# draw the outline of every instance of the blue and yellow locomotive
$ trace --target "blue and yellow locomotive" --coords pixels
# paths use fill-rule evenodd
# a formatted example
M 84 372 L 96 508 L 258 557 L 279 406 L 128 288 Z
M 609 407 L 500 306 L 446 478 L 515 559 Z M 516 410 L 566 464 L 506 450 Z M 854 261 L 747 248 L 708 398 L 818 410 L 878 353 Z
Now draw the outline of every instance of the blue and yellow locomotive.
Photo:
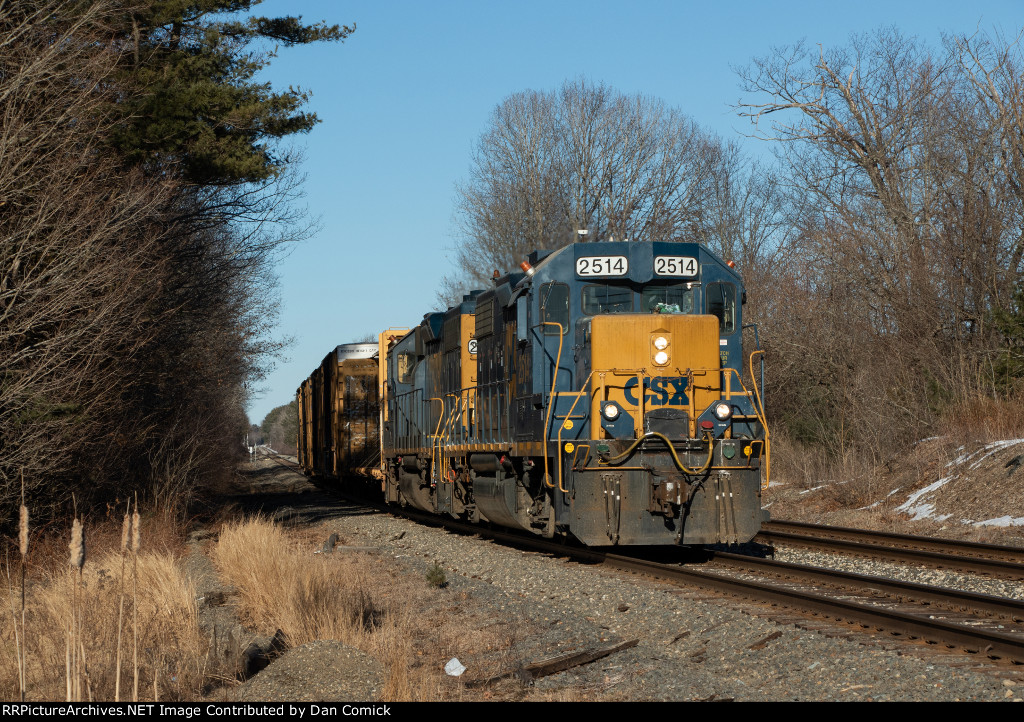
M 744 358 L 742 311 L 745 293 L 738 273 L 698 244 L 662 242 L 581 242 L 553 251 L 535 251 L 517 272 L 494 278 L 492 289 L 473 292 L 444 313 L 429 313 L 414 330 L 381 333 L 378 356 L 380 391 L 380 475 L 387 500 L 442 514 L 526 530 L 548 537 L 570 535 L 589 546 L 745 543 L 758 532 L 762 519 L 760 492 L 768 474 L 769 446 L 762 401 L 753 367 L 760 350 Z

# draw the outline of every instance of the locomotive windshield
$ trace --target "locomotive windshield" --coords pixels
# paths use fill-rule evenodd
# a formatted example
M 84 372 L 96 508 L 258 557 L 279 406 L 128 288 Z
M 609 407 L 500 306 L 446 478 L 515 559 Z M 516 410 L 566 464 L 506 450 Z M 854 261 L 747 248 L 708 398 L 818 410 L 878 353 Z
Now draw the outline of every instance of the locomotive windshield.
M 656 304 L 677 305 L 681 313 L 692 313 L 694 305 L 694 291 L 686 284 L 647 286 L 642 290 L 642 310 L 647 311 L 653 311 Z
M 633 290 L 627 286 L 602 285 L 584 285 L 582 296 L 582 310 L 585 315 L 595 315 L 605 313 L 618 313 L 631 312 L 633 308 Z
M 634 311 L 635 293 L 640 293 L 639 307 L 635 310 L 646 313 L 654 311 L 657 304 L 664 304 L 678 307 L 680 313 L 692 313 L 694 309 L 694 290 L 685 283 L 650 285 L 637 289 L 633 285 L 619 284 L 593 284 L 584 286 L 582 290 L 582 312 L 586 315 L 595 315 L 611 313 L 629 313 Z

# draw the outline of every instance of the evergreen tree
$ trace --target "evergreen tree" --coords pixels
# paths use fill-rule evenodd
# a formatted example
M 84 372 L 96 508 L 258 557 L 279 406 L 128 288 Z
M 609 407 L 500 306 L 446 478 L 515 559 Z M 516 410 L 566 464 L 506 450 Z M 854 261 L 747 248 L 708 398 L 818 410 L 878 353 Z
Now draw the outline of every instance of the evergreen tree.
M 116 136 L 116 144 L 128 161 L 162 174 L 171 170 L 188 182 L 208 187 L 265 181 L 279 174 L 287 160 L 275 154 L 273 141 L 295 133 L 308 132 L 318 121 L 315 114 L 302 110 L 310 95 L 296 86 L 279 92 L 254 77 L 276 54 L 276 47 L 344 40 L 356 27 L 302 23 L 301 17 L 240 19 L 240 13 L 248 12 L 262 0 L 152 0 L 144 4 L 125 0 L 119 32 L 124 36 L 121 81 L 138 90 L 123 102 L 126 119 Z

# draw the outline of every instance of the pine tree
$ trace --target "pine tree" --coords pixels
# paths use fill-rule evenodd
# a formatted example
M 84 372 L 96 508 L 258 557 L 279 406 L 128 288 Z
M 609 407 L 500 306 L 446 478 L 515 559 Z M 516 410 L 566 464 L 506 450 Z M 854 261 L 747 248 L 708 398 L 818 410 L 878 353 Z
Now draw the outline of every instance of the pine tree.
M 303 24 L 300 17 L 240 19 L 239 13 L 248 12 L 262 0 L 153 0 L 142 5 L 125 0 L 118 29 L 124 38 L 120 82 L 139 91 L 126 96 L 123 111 L 126 119 L 114 140 L 127 160 L 156 173 L 172 172 L 185 180 L 204 187 L 264 181 L 279 174 L 287 160 L 274 154 L 273 141 L 295 133 L 308 132 L 318 121 L 315 114 L 302 110 L 310 94 L 298 87 L 279 92 L 254 78 L 272 59 L 278 46 L 291 46 L 323 41 L 343 41 L 356 26 L 328 26 L 324 23 Z

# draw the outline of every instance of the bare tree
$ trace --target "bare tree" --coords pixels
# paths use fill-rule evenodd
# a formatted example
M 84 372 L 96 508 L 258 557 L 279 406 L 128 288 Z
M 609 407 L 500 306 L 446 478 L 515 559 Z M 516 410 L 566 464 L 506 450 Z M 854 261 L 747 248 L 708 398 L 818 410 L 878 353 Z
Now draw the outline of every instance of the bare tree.
M 144 177 L 141 171 L 120 169 L 103 148 L 113 122 L 110 112 L 112 60 L 93 31 L 106 10 L 99 4 L 69 12 L 70 3 L 55 2 L 0 6 L 0 97 L 4 103 L 0 129 L 0 232 L 5 240 L 0 246 L 0 498 L 9 501 L 17 497 L 17 480 L 23 471 L 34 499 L 59 504 L 69 492 L 80 462 L 100 435 L 111 450 L 126 446 L 133 432 L 121 414 L 121 396 L 136 355 L 153 335 L 148 329 L 147 306 L 166 271 L 158 250 L 163 235 L 160 210 L 169 198 L 168 185 Z
M 780 333 L 770 339 L 794 376 L 777 380 L 801 391 L 782 396 L 793 404 L 792 417 L 819 418 L 833 438 L 864 443 L 879 451 L 927 429 L 949 403 L 993 391 L 991 361 L 998 339 L 991 322 L 993 311 L 1001 307 L 1020 273 L 1020 202 L 999 189 L 1008 170 L 993 162 L 1006 140 L 981 91 L 985 53 L 959 39 L 938 52 L 891 29 L 852 38 L 847 47 L 829 50 L 799 45 L 776 49 L 741 72 L 745 90 L 757 96 L 738 107 L 755 125 L 754 135 L 774 142 L 792 205 L 793 232 L 790 259 L 802 272 L 789 280 L 802 304 L 775 316 Z M 901 434 L 879 433 L 880 424 Z M 808 363 L 819 372 L 805 376 Z M 995 65 L 1011 67 L 1005 58 Z
M 652 98 L 624 95 L 606 86 L 578 80 L 565 83 L 557 92 L 525 91 L 511 96 L 495 109 L 489 127 L 477 144 L 468 181 L 457 187 L 456 221 L 460 236 L 455 252 L 458 274 L 448 282 L 453 289 L 463 281 L 480 284 L 495 268 L 509 270 L 536 247 L 559 247 L 574 240 L 576 230 L 587 229 L 591 240 L 693 239 L 703 232 L 704 215 L 700 212 L 715 194 L 715 170 L 724 152 L 720 142 L 684 115 Z
M 149 90 L 119 73 L 125 21 L 131 4 L 110 0 L 37 0 L 0 4 L 0 190 L 0 290 L 0 498 L 13 510 L 23 472 L 33 508 L 62 506 L 74 492 L 81 505 L 137 490 L 167 512 L 179 512 L 201 485 L 231 471 L 245 424 L 245 397 L 281 344 L 268 333 L 276 311 L 274 267 L 284 244 L 308 229 L 290 209 L 297 188 L 295 176 L 284 172 L 259 182 L 200 186 L 184 182 L 172 158 L 142 165 L 117 152 L 114 140 L 123 124 L 126 101 Z

